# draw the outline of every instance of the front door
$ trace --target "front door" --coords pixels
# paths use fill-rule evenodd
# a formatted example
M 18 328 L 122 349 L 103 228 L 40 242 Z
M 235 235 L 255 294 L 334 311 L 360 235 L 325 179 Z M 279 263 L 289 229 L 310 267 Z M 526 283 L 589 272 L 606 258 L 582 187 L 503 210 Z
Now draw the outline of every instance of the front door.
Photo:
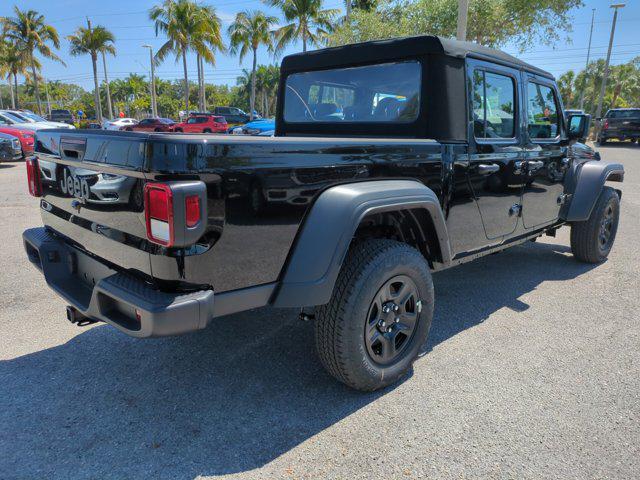
M 568 142 L 564 129 L 561 104 L 553 83 L 545 79 L 532 75 L 527 75 L 527 81 L 525 86 L 527 126 L 525 149 L 526 168 L 528 176 L 522 199 L 522 215 L 524 228 L 530 229 L 554 222 L 558 219 L 561 206 L 564 186 L 564 177 L 569 165 L 567 157 Z
M 468 77 L 471 84 L 469 89 L 472 120 L 470 128 L 469 179 L 482 219 L 486 236 L 490 240 L 499 240 L 515 231 L 520 213 L 520 202 L 526 174 L 521 167 L 524 161 L 520 119 L 519 82 L 520 74 L 517 70 L 476 60 L 468 60 Z

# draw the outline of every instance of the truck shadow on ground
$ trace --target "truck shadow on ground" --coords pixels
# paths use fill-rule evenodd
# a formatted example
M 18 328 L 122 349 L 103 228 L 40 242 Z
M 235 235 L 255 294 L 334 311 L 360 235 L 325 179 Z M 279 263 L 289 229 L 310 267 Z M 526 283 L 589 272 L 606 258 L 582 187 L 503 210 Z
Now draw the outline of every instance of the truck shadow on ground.
M 131 339 L 104 325 L 91 328 L 62 345 L 0 363 L 0 421 L 2 425 L 0 478 L 161 478 L 190 479 L 200 475 L 230 474 L 259 468 L 389 392 L 361 394 L 336 383 L 324 372 L 314 353 L 312 325 L 298 322 L 295 310 L 261 310 L 244 313 L 216 321 L 209 329 L 196 335 L 143 341 Z M 440 273 L 435 277 L 437 306 L 430 339 L 431 348 L 482 322 L 496 310 L 507 307 L 519 312 L 529 307 L 518 299 L 545 281 L 562 281 L 577 277 L 592 267 L 576 263 L 563 245 L 529 244 Z M 417 362 L 429 362 L 429 355 Z

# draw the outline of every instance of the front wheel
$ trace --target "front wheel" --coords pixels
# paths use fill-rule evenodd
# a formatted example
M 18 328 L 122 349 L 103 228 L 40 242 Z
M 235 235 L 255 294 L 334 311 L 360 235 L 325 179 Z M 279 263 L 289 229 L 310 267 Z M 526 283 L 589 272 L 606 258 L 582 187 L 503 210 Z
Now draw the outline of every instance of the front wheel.
M 606 259 L 613 245 L 617 232 L 620 208 L 620 200 L 616 191 L 610 187 L 604 187 L 587 221 L 573 223 L 571 227 L 571 248 L 574 255 L 579 261 L 589 263 L 600 263 Z
M 407 244 L 387 239 L 376 239 L 356 243 L 350 250 L 336 282 L 330 302 L 316 309 L 315 335 L 317 352 L 324 367 L 336 379 L 357 390 L 370 391 L 382 388 L 396 382 L 410 370 L 422 347 L 426 342 L 433 315 L 434 295 L 433 284 L 428 264 L 422 254 Z

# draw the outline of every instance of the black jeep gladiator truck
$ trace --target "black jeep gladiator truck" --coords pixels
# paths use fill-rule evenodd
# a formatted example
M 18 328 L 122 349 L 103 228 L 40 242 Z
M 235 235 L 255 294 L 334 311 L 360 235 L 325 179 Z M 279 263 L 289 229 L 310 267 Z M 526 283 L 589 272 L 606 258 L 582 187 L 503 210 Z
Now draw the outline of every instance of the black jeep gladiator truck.
M 264 306 L 302 308 L 302 315 L 314 319 L 318 357 L 332 376 L 355 389 L 374 390 L 395 382 L 409 370 L 426 342 L 434 310 L 433 273 L 570 226 L 572 251 L 579 261 L 596 263 L 606 260 L 616 236 L 621 192 L 605 185 L 605 181 L 622 182 L 623 166 L 594 160 L 593 150 L 577 141 L 586 138 L 590 117 L 581 113 L 566 118 L 553 76 L 502 52 L 473 44 L 426 36 L 350 45 L 288 56 L 282 60 L 275 138 L 98 131 L 45 130 L 37 132 L 36 155 L 27 161 L 29 192 L 39 198 L 44 226 L 23 232 L 28 259 L 42 272 L 48 285 L 68 302 L 67 317 L 82 325 L 101 320 L 134 337 L 173 335 L 204 329 L 223 315 Z

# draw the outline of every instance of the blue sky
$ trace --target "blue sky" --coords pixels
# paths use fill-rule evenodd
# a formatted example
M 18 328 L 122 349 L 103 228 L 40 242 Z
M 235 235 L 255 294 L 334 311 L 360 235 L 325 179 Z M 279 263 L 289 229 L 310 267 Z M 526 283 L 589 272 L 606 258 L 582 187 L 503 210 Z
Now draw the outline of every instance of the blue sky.
M 89 56 L 71 57 L 68 53 L 69 42 L 64 37 L 73 33 L 78 26 L 85 25 L 87 15 L 94 25 L 104 25 L 116 35 L 117 58 L 110 58 L 108 64 L 110 79 L 127 76 L 131 72 L 148 76 L 149 68 L 148 50 L 142 48 L 141 44 L 150 44 L 156 49 L 164 42 L 162 37 L 155 37 L 153 25 L 148 19 L 148 9 L 160 0 L 22 0 L 18 1 L 2 0 L 0 4 L 0 16 L 13 16 L 13 7 L 17 2 L 21 9 L 34 9 L 44 14 L 50 24 L 57 28 L 62 40 L 59 56 L 65 61 L 66 66 L 45 60 L 43 72 L 48 79 L 74 82 L 88 89 L 92 87 L 92 76 Z M 592 8 L 596 9 L 591 58 L 605 58 L 612 18 L 611 2 L 603 0 L 587 0 L 584 7 L 573 12 L 573 32 L 563 36 L 554 49 L 544 46 L 533 47 L 522 54 L 508 45 L 505 50 L 558 76 L 568 69 L 581 69 L 585 64 Z M 640 54 L 640 0 L 628 0 L 625 8 L 621 9 L 616 30 L 612 63 L 623 63 Z M 234 84 L 243 67 L 249 69 L 251 58 L 247 58 L 240 64 L 237 57 L 218 55 L 216 67 L 205 66 L 206 82 Z M 237 12 L 244 10 L 262 9 L 278 16 L 278 10 L 269 8 L 257 0 L 208 0 L 207 3 L 216 7 L 225 31 Z M 156 69 L 157 76 L 164 79 L 182 78 L 182 66 L 169 59 Z M 325 0 L 325 8 L 343 8 L 342 0 Z M 264 48 L 259 54 L 258 63 L 274 63 Z M 195 80 L 196 74 L 195 61 L 191 60 L 189 64 L 189 76 Z M 301 46 L 291 46 L 285 54 L 301 50 Z

